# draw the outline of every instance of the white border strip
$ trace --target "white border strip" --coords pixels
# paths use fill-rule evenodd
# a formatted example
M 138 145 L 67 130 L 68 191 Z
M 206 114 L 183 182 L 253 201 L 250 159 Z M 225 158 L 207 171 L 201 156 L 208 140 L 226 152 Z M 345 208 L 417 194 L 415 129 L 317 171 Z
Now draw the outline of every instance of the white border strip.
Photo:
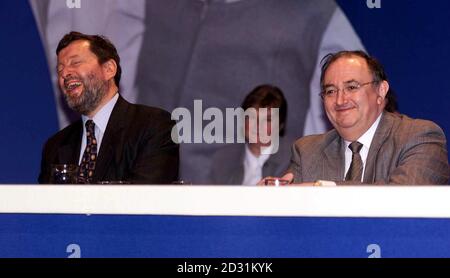
M 450 218 L 450 187 L 431 186 L 427 187 L 409 186 L 396 187 L 390 186 L 304 187 L 266 187 L 244 186 L 145 186 L 129 185 L 125 186 L 33 185 L 1 185 L 0 190 L 0 213 L 34 213 L 57 214 L 101 214 L 158 215 L 228 216 L 291 216 L 314 217 L 387 217 Z

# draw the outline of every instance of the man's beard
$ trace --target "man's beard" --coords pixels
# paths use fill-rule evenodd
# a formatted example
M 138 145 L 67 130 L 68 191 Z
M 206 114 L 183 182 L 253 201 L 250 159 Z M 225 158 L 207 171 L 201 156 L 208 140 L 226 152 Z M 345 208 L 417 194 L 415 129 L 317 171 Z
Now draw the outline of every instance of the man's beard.
M 109 88 L 107 81 L 103 81 L 98 79 L 92 72 L 86 76 L 88 77 L 80 78 L 76 77 L 70 78 L 70 77 L 65 81 L 74 80 L 72 79 L 80 80 L 83 86 L 83 90 L 79 96 L 74 96 L 70 94 L 63 94 L 66 102 L 69 107 L 73 110 L 81 114 L 86 115 L 94 111 L 98 106 L 104 97 L 107 93 Z

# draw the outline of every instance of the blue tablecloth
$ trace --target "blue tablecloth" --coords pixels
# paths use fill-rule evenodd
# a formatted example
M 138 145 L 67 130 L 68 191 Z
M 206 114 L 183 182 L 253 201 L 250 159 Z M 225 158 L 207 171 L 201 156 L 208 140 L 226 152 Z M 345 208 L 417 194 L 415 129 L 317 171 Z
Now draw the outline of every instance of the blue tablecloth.
M 289 217 L 195 216 L 167 216 L 143 215 L 139 216 L 115 215 L 22 214 L 0 214 L 0 257 L 164 257 L 212 257 L 216 258 L 231 257 L 267 257 L 271 258 L 286 257 L 441 257 L 450 257 L 450 221 L 446 219 L 358 218 Z

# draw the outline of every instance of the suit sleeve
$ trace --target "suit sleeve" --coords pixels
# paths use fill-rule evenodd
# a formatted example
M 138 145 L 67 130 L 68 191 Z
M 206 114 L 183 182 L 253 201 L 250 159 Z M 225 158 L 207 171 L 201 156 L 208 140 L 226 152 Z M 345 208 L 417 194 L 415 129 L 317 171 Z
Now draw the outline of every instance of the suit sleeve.
M 38 179 L 38 183 L 42 184 L 46 184 L 50 183 L 50 160 L 48 156 L 49 150 L 48 151 L 49 145 L 49 144 L 47 141 L 43 148 L 41 159 L 41 164 L 40 173 Z
M 133 183 L 142 184 L 170 184 L 173 182 L 178 180 L 179 160 L 179 145 L 174 142 L 171 137 L 172 128 L 175 128 L 175 122 L 170 119 L 170 115 L 167 111 L 155 118 L 151 119 L 151 121 L 157 123 L 146 131 L 138 150 L 138 154 L 132 168 L 128 179 Z
M 303 179 L 301 175 L 302 171 L 301 170 L 301 161 L 300 154 L 294 142 L 292 146 L 292 153 L 289 167 L 285 174 L 289 173 L 293 173 L 294 175 L 294 183 L 302 183 Z
M 390 175 L 387 182 L 390 184 L 421 185 L 444 184 L 448 184 L 449 178 L 449 167 L 448 162 L 445 136 L 442 130 L 436 125 L 431 123 L 423 130 L 415 135 L 410 137 L 399 160 L 398 166 Z
M 394 185 L 433 185 L 448 184 L 449 180 L 449 167 L 448 162 L 445 136 L 442 130 L 432 122 L 428 122 L 412 132 L 403 136 L 403 138 L 407 138 L 406 142 L 402 142 L 402 149 L 398 158 L 397 165 L 394 170 L 390 172 L 388 177 L 384 179 L 377 179 L 373 185 L 387 184 Z M 337 183 L 341 185 L 352 184 L 356 182 L 349 182 L 341 181 Z M 380 153 L 381 158 L 378 159 L 383 159 L 383 153 Z

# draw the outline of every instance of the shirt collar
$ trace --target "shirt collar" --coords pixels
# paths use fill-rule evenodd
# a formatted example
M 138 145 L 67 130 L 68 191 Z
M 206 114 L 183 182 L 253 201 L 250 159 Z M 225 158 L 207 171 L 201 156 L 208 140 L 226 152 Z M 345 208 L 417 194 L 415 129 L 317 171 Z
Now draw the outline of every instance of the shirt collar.
M 92 119 L 97 127 L 99 128 L 102 133 L 104 133 L 106 129 L 110 116 L 115 105 L 119 97 L 119 93 L 115 93 L 117 94 L 110 100 L 96 113 Z M 90 118 L 88 116 L 82 115 L 83 127 L 88 119 Z
M 250 163 L 255 163 L 261 166 L 268 160 L 270 156 L 271 150 L 274 147 L 271 145 L 267 147 L 262 147 L 260 156 L 257 156 L 252 153 L 248 145 L 249 144 L 245 144 L 245 160 Z M 267 153 L 265 154 L 262 153 Z
M 356 140 L 365 146 L 365 147 L 369 148 L 373 139 L 374 136 L 377 128 L 379 124 L 382 114 L 383 113 L 381 113 L 376 120 L 372 125 L 361 137 Z M 346 148 L 353 142 L 348 141 L 345 141 L 346 147 Z

